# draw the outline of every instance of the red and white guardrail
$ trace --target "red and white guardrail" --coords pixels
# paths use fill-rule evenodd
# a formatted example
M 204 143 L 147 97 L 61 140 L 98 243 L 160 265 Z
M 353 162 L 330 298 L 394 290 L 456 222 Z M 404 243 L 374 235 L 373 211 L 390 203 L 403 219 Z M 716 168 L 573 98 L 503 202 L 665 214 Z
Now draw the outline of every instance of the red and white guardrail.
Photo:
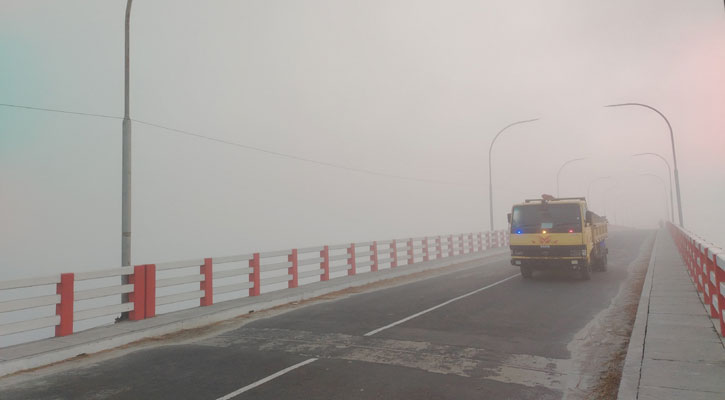
M 705 306 L 711 318 L 719 319 L 720 332 L 721 336 L 725 333 L 725 317 L 723 313 L 725 306 L 725 252 L 720 248 L 712 244 L 684 229 L 669 223 L 668 228 L 688 269 L 689 273 L 698 292 L 702 293 Z
M 198 299 L 200 307 L 215 304 L 214 296 L 233 294 L 247 291 L 248 296 L 259 296 L 265 288 L 286 283 L 288 288 L 295 288 L 301 285 L 369 272 L 375 272 L 382 268 L 394 268 L 401 265 L 479 252 L 492 248 L 508 246 L 508 232 L 499 231 L 357 243 L 296 249 L 152 264 L 146 264 L 88 272 L 82 272 L 0 282 L 0 293 L 15 291 L 13 299 L 0 302 L 0 315 L 55 305 L 55 314 L 11 322 L 0 322 L 0 336 L 15 334 L 55 326 L 55 337 L 73 334 L 75 322 L 128 312 L 130 320 L 142 320 L 156 316 L 158 307 Z M 55 294 L 26 297 L 27 288 L 31 288 L 55 285 Z M 100 299 L 116 299 L 125 293 L 129 294 L 127 303 L 98 306 Z M 128 284 L 120 284 L 120 276 L 128 276 Z M 198 289 L 189 290 L 189 285 L 197 283 Z M 78 302 L 84 302 L 85 308 L 77 308 Z

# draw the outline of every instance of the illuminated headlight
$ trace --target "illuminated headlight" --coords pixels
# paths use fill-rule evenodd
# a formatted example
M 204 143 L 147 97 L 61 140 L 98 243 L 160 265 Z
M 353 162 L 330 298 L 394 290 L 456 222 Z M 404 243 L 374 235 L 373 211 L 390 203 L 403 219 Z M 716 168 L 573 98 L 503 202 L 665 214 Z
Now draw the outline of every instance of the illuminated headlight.
M 517 265 L 521 265 L 521 261 L 519 260 L 515 260 L 515 264 Z
M 578 260 L 571 260 L 571 264 L 576 265 L 578 264 Z

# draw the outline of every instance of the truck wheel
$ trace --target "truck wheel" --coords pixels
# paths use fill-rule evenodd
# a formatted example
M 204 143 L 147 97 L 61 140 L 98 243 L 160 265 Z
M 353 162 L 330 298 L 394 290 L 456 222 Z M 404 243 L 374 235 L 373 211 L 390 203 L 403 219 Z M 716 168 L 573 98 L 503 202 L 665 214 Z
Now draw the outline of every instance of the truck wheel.
M 603 267 L 603 257 L 600 256 L 592 259 L 592 271 L 599 272 L 604 270 Z
M 582 268 L 580 271 L 580 275 L 582 280 L 590 280 L 591 278 L 591 263 L 587 262 Z
M 533 275 L 533 270 L 529 267 L 521 266 L 520 268 L 521 274 L 524 279 L 531 279 Z
M 608 262 L 607 258 L 607 254 L 604 254 L 600 261 L 600 270 L 602 271 L 606 271 L 607 269 L 607 262 Z

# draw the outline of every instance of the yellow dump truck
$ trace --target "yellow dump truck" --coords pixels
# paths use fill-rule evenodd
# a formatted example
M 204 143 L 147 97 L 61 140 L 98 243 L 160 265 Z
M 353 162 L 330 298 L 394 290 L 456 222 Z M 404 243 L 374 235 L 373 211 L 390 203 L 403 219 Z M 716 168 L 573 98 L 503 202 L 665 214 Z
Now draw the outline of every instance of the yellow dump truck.
M 579 272 L 582 279 L 590 279 L 592 270 L 606 271 L 608 250 L 606 246 L 607 232 L 607 221 L 605 217 L 601 217 L 588 209 L 585 198 L 555 198 L 549 195 L 543 195 L 541 199 L 525 200 L 525 202 L 513 205 L 512 212 L 508 214 L 510 226 L 510 238 L 511 264 L 519 268 L 524 279 L 530 279 L 536 270 L 566 269 Z

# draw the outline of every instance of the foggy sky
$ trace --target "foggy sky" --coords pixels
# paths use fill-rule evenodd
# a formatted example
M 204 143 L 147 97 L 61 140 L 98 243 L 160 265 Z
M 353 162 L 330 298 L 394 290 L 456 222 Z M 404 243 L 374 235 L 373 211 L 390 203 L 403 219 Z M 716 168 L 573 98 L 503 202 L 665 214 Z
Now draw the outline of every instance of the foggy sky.
M 334 164 L 412 178 L 448 182 L 444 184 L 384 177 L 317 165 L 189 136 L 137 123 L 133 124 L 133 263 L 146 263 L 356 241 L 488 230 L 488 145 L 503 125 L 534 117 L 542 120 L 513 128 L 497 141 L 493 153 L 495 224 L 503 229 L 511 203 L 555 192 L 557 171 L 566 159 L 590 157 L 561 171 L 561 195 L 584 196 L 591 181 L 609 175 L 591 186 L 590 207 L 621 225 L 650 228 L 667 215 L 662 183 L 639 174 L 653 173 L 667 179 L 664 163 L 653 157 L 630 157 L 633 153 L 656 152 L 672 160 L 668 129 L 658 115 L 642 108 L 606 109 L 603 104 L 643 101 L 666 113 L 675 131 L 686 228 L 725 247 L 725 156 L 725 14 L 719 1 L 401 1 L 136 1 L 132 13 L 131 118 L 219 139 Z M 0 279 L 114 267 L 120 264 L 121 121 L 0 107 Z M 0 1 L 0 102 L 115 116 L 123 115 L 123 22 L 125 1 Z

